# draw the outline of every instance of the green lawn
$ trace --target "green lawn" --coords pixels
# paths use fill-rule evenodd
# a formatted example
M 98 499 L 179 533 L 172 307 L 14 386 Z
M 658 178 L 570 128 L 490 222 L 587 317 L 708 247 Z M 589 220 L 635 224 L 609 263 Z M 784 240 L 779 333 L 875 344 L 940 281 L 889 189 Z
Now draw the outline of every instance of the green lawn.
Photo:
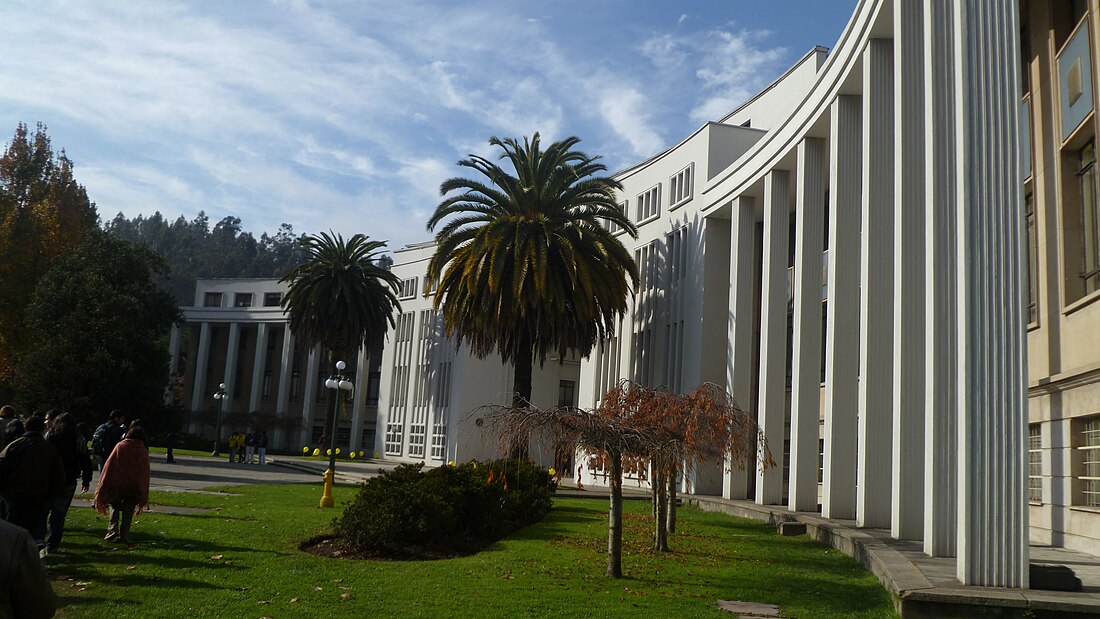
M 719 598 L 780 604 L 786 617 L 896 617 L 889 596 L 873 576 L 848 557 L 806 539 L 778 537 L 771 525 L 690 509 L 681 509 L 678 532 L 670 539 L 675 552 L 658 557 L 647 550 L 648 502 L 626 501 L 624 580 L 605 579 L 606 500 L 556 499 L 548 518 L 474 556 L 435 562 L 352 561 L 314 557 L 296 550 L 300 541 L 327 530 L 335 511 L 317 509 L 318 486 L 248 486 L 232 488 L 233 496 L 154 493 L 154 503 L 214 508 L 207 514 L 184 516 L 148 513 L 135 521 L 132 537 L 138 546 L 132 549 L 100 540 L 107 521 L 89 508 L 73 508 L 64 545 L 67 554 L 49 556 L 47 563 L 63 606 L 60 617 L 318 617 L 323 616 L 544 617 L 731 617 L 715 607 Z M 352 498 L 354 487 L 337 487 L 337 504 Z

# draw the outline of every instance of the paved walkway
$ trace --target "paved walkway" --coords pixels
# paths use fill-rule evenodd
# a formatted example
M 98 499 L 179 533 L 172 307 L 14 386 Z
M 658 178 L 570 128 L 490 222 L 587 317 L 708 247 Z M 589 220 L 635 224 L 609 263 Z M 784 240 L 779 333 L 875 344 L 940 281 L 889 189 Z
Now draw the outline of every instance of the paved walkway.
M 825 519 L 816 513 L 792 512 L 779 506 L 761 506 L 752 502 L 693 496 L 684 498 L 706 510 L 722 512 L 737 516 L 774 522 L 799 522 L 806 525 L 808 535 L 855 558 L 876 575 L 887 589 L 895 596 L 896 605 L 903 617 L 969 617 L 986 616 L 1009 617 L 1100 617 L 1100 557 L 1061 548 L 1031 546 L 1031 564 L 1065 565 L 1073 569 L 1085 589 L 1081 592 L 1067 592 L 964 586 L 955 578 L 955 559 L 927 557 L 919 542 L 893 540 L 888 530 L 858 528 L 854 521 Z

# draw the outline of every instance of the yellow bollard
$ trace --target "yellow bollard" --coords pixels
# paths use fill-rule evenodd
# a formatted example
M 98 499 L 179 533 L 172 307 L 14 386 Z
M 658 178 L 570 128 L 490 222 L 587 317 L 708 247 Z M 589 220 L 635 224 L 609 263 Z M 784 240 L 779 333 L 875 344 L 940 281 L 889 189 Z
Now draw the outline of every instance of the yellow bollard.
M 324 481 L 323 494 L 320 500 L 319 506 L 322 508 L 334 506 L 334 500 L 332 495 L 333 477 L 333 473 L 332 469 L 327 469 L 324 475 Z

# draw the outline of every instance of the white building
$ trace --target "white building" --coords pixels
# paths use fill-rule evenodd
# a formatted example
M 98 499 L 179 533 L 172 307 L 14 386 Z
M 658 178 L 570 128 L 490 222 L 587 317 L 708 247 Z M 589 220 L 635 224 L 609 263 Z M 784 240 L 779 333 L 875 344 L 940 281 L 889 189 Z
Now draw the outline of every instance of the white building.
M 228 433 L 253 428 L 268 431 L 272 449 L 298 450 L 304 445 L 327 445 L 329 428 L 325 426 L 330 399 L 323 381 L 335 372 L 321 348 L 300 345 L 286 326 L 286 318 L 280 303 L 288 288 L 277 279 L 201 279 L 197 281 L 194 304 L 183 308 L 184 324 L 173 329 L 171 341 L 172 375 L 178 377 L 180 404 L 189 415 L 188 433 L 212 436 L 219 429 L 223 450 Z M 380 377 L 378 350 L 372 355 L 361 349 L 355 358 L 344 360 L 356 386 L 337 428 L 337 444 L 344 449 L 373 444 Z M 216 401 L 212 396 L 223 383 L 227 397 Z
M 1027 485 L 1023 211 L 1018 114 L 1020 107 L 1020 7 L 1016 2 L 861 0 L 831 55 L 815 48 L 765 92 L 724 118 L 709 123 L 674 147 L 620 173 L 623 207 L 639 226 L 639 240 L 630 240 L 643 280 L 617 336 L 603 343 L 579 368 L 579 405 L 590 406 L 620 377 L 686 391 L 707 380 L 726 385 L 740 404 L 757 416 L 780 468 L 692 479 L 692 491 L 790 506 L 871 527 L 887 527 L 898 538 L 921 539 L 932 556 L 956 556 L 959 580 L 969 584 L 1027 587 L 1029 519 Z M 463 459 L 480 454 L 472 410 L 482 403 L 510 401 L 509 371 L 494 360 L 474 360 L 434 339 L 437 321 L 416 287 L 432 248 L 422 244 L 400 252 L 393 269 L 410 283 L 402 322 L 384 354 L 378 450 L 403 458 Z M 546 366 L 535 404 L 555 403 L 549 385 L 578 376 L 571 367 Z
M 496 354 L 481 360 L 458 348 L 442 333 L 442 317 L 433 309 L 434 295 L 424 289 L 426 269 L 434 250 L 433 242 L 408 246 L 395 252 L 392 272 L 402 279 L 401 309 L 396 328 L 390 332 L 381 359 L 382 377 L 378 411 L 378 433 L 374 449 L 388 459 L 410 462 L 444 463 L 453 460 L 486 459 L 500 456 L 500 446 L 479 428 L 478 409 L 486 405 L 511 405 L 513 389 L 513 373 Z M 577 360 L 550 358 L 542 369 L 533 370 L 531 401 L 537 406 L 546 407 L 575 403 L 580 364 Z

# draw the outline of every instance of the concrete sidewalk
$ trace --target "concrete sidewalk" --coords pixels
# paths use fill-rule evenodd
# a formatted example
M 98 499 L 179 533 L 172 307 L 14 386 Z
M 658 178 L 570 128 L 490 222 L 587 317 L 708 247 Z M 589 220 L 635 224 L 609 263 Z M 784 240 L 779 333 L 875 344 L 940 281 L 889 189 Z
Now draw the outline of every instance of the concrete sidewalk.
M 955 579 L 955 560 L 951 558 L 935 558 L 925 555 L 919 542 L 894 540 L 888 530 L 857 528 L 854 521 L 827 520 L 816 513 L 790 511 L 782 507 L 758 505 L 753 502 L 700 496 L 687 496 L 683 499 L 705 510 L 721 512 L 740 517 L 774 522 L 795 522 L 804 524 L 808 535 L 853 557 L 874 573 L 894 597 L 897 609 L 903 618 L 980 617 L 1039 617 L 1084 619 L 1100 617 L 1100 557 L 1060 548 L 1031 546 L 1031 564 L 1060 565 L 1071 567 L 1084 586 L 1083 592 L 1073 592 L 964 586 Z

